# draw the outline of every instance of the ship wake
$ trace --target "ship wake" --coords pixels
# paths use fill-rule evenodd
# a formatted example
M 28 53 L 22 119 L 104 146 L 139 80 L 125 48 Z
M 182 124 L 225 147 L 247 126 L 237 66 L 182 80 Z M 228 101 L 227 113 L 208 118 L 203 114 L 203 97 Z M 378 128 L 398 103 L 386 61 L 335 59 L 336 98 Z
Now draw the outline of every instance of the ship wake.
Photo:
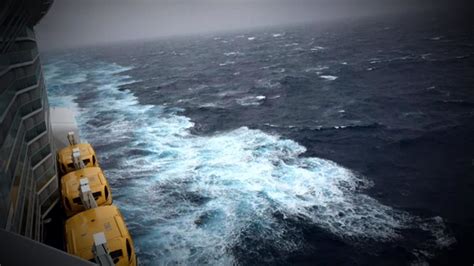
M 374 241 L 385 242 L 404 239 L 404 231 L 416 230 L 429 235 L 433 246 L 416 247 L 421 257 L 427 258 L 434 249 L 449 245 L 455 240 L 447 234 L 442 218 L 421 218 L 385 205 L 362 192 L 371 185 L 369 181 L 332 161 L 311 157 L 304 157 L 305 148 L 294 141 L 261 131 L 244 127 L 205 136 L 194 135 L 189 131 L 195 125 L 176 108 L 140 104 L 137 98 L 127 89 L 127 85 L 136 82 L 123 71 L 129 70 L 116 64 L 96 63 L 78 66 L 64 61 L 53 61 L 45 68 L 51 106 L 74 104 L 82 136 L 96 147 L 99 158 L 113 189 L 115 202 L 122 210 L 134 238 L 138 256 L 143 264 L 231 264 L 240 263 L 235 249 L 246 249 L 247 255 L 259 250 L 259 244 L 265 244 L 284 256 L 304 247 L 304 235 L 295 223 L 317 227 L 347 242 Z

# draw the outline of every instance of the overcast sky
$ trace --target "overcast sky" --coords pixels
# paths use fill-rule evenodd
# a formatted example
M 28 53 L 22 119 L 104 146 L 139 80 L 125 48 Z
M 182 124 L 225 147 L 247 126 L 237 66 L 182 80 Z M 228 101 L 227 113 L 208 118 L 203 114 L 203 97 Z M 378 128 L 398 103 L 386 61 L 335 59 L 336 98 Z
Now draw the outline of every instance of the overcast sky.
M 45 50 L 115 42 L 128 40 L 156 38 L 166 36 L 226 31 L 271 25 L 290 24 L 313 21 L 334 20 L 357 16 L 364 16 L 388 13 L 407 12 L 433 7 L 433 3 L 441 0 L 319 0 L 56 0 L 49 12 L 36 28 L 41 48 Z

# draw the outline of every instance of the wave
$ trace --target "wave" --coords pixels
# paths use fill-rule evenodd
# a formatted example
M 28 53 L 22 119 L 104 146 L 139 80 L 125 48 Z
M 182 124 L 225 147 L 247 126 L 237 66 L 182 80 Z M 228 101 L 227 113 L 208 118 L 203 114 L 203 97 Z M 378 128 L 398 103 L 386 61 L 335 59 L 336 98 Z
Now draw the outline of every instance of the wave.
M 474 107 L 474 103 L 472 102 L 460 99 L 454 99 L 450 100 L 446 100 L 436 101 L 439 103 L 454 105 L 462 107 Z
M 333 81 L 337 79 L 338 78 L 337 76 L 329 75 L 320 75 L 321 78 L 329 81 Z
M 239 105 L 246 106 L 257 106 L 261 104 L 262 104 L 263 100 L 265 100 L 266 97 L 262 95 L 258 95 L 260 96 L 248 96 L 241 98 L 237 99 L 236 101 Z
M 304 71 L 308 73 L 308 72 L 312 72 L 321 73 L 321 71 L 329 69 L 329 67 L 327 66 L 317 66 L 319 67 L 314 67 L 306 68 Z
M 341 130 L 347 130 L 370 129 L 387 128 L 384 125 L 376 122 L 375 123 L 363 124 L 344 125 L 324 126 L 310 126 L 312 127 L 305 126 L 287 125 L 283 126 L 272 124 L 267 123 L 263 125 L 265 125 L 269 127 L 278 128 L 284 128 L 300 130 L 320 131 Z M 341 113 L 345 112 L 344 110 L 340 110 Z
M 235 63 L 235 61 L 231 61 L 230 60 L 226 61 L 224 63 L 220 63 L 219 66 L 223 66 L 236 64 Z
M 281 87 L 281 83 L 277 81 L 269 79 L 260 79 L 255 81 L 255 86 L 260 87 L 258 88 L 263 88 L 272 89 Z M 283 72 L 278 72 L 281 73 L 285 73 Z
M 233 51 L 231 52 L 227 52 L 223 54 L 226 56 L 239 56 L 244 55 L 244 53 L 237 51 Z
M 117 65 L 96 62 L 91 66 L 64 64 L 58 61 L 52 63 L 56 70 L 54 75 L 46 75 L 51 99 L 69 96 L 80 105 L 78 121 L 82 136 L 95 145 L 105 171 L 114 190 L 115 202 L 122 210 L 136 245 L 138 256 L 143 264 L 150 265 L 189 264 L 206 264 L 229 265 L 237 264 L 238 260 L 232 252 L 234 247 L 247 247 L 245 235 L 251 235 L 261 243 L 271 243 L 282 253 L 300 250 L 305 236 L 289 228 L 285 220 L 294 219 L 305 224 L 318 227 L 342 239 L 359 240 L 367 239 L 384 242 L 403 238 L 403 230 L 416 230 L 427 232 L 435 242 L 440 241 L 439 245 L 454 241 L 445 231 L 442 219 L 426 220 L 392 208 L 363 193 L 364 189 L 371 186 L 371 182 L 334 162 L 319 158 L 301 156 L 307 150 L 295 141 L 261 131 L 245 127 L 201 137 L 191 133 L 195 124 L 187 117 L 180 115 L 183 109 L 141 104 L 129 90 L 122 88 L 135 81 L 123 73 L 128 69 Z M 73 81 L 75 75 L 86 73 L 88 82 L 64 84 L 64 80 Z M 101 118 L 105 112 L 113 122 L 94 125 L 89 122 Z M 96 97 L 80 103 L 80 95 L 93 93 Z M 253 101 L 259 102 L 265 100 L 264 96 L 252 96 Z M 52 105 L 62 105 L 65 101 L 52 101 Z
M 315 46 L 309 49 L 312 51 L 320 51 L 326 49 L 324 47 L 320 46 Z

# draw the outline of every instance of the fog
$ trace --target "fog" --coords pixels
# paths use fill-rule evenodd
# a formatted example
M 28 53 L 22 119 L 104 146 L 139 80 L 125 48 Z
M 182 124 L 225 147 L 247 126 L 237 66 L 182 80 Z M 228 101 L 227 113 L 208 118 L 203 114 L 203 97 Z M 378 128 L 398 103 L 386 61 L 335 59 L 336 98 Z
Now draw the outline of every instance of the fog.
M 44 50 L 92 45 L 142 39 L 148 39 L 178 35 L 185 35 L 229 31 L 276 25 L 336 20 L 358 17 L 373 16 L 382 14 L 412 12 L 433 8 L 435 1 L 421 0 L 414 1 L 394 0 L 215 0 L 55 0 L 52 8 L 36 28 L 40 46 Z

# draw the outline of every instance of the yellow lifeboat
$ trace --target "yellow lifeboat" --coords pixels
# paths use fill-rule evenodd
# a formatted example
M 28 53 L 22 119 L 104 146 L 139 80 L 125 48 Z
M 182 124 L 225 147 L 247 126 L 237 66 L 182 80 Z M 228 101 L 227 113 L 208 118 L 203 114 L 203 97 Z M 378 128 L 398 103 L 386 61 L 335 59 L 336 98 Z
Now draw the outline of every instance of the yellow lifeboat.
M 98 167 L 99 165 L 97 161 L 96 155 L 94 150 L 90 144 L 84 143 L 79 144 L 71 145 L 60 150 L 57 155 L 58 166 L 60 171 L 61 175 L 64 175 L 82 167 L 75 166 L 73 155 L 75 151 L 78 151 L 79 159 L 82 163 L 84 167 Z
M 137 260 L 132 239 L 125 224 L 124 220 L 120 212 L 116 206 L 111 205 L 109 206 L 102 206 L 84 211 L 68 219 L 65 226 L 67 246 L 67 252 L 74 255 L 93 262 L 102 264 L 104 257 L 100 257 L 105 253 L 101 253 L 101 248 L 104 248 L 106 256 L 113 264 L 121 266 L 129 265 L 130 266 L 137 266 Z M 102 241 L 97 241 L 102 238 Z
M 81 195 L 80 187 L 82 179 L 87 178 L 91 193 L 98 206 L 111 205 L 112 203 L 112 197 L 110 187 L 102 171 L 99 167 L 88 167 L 68 173 L 61 178 L 61 191 L 62 203 L 68 217 L 80 212 L 86 210 Z

